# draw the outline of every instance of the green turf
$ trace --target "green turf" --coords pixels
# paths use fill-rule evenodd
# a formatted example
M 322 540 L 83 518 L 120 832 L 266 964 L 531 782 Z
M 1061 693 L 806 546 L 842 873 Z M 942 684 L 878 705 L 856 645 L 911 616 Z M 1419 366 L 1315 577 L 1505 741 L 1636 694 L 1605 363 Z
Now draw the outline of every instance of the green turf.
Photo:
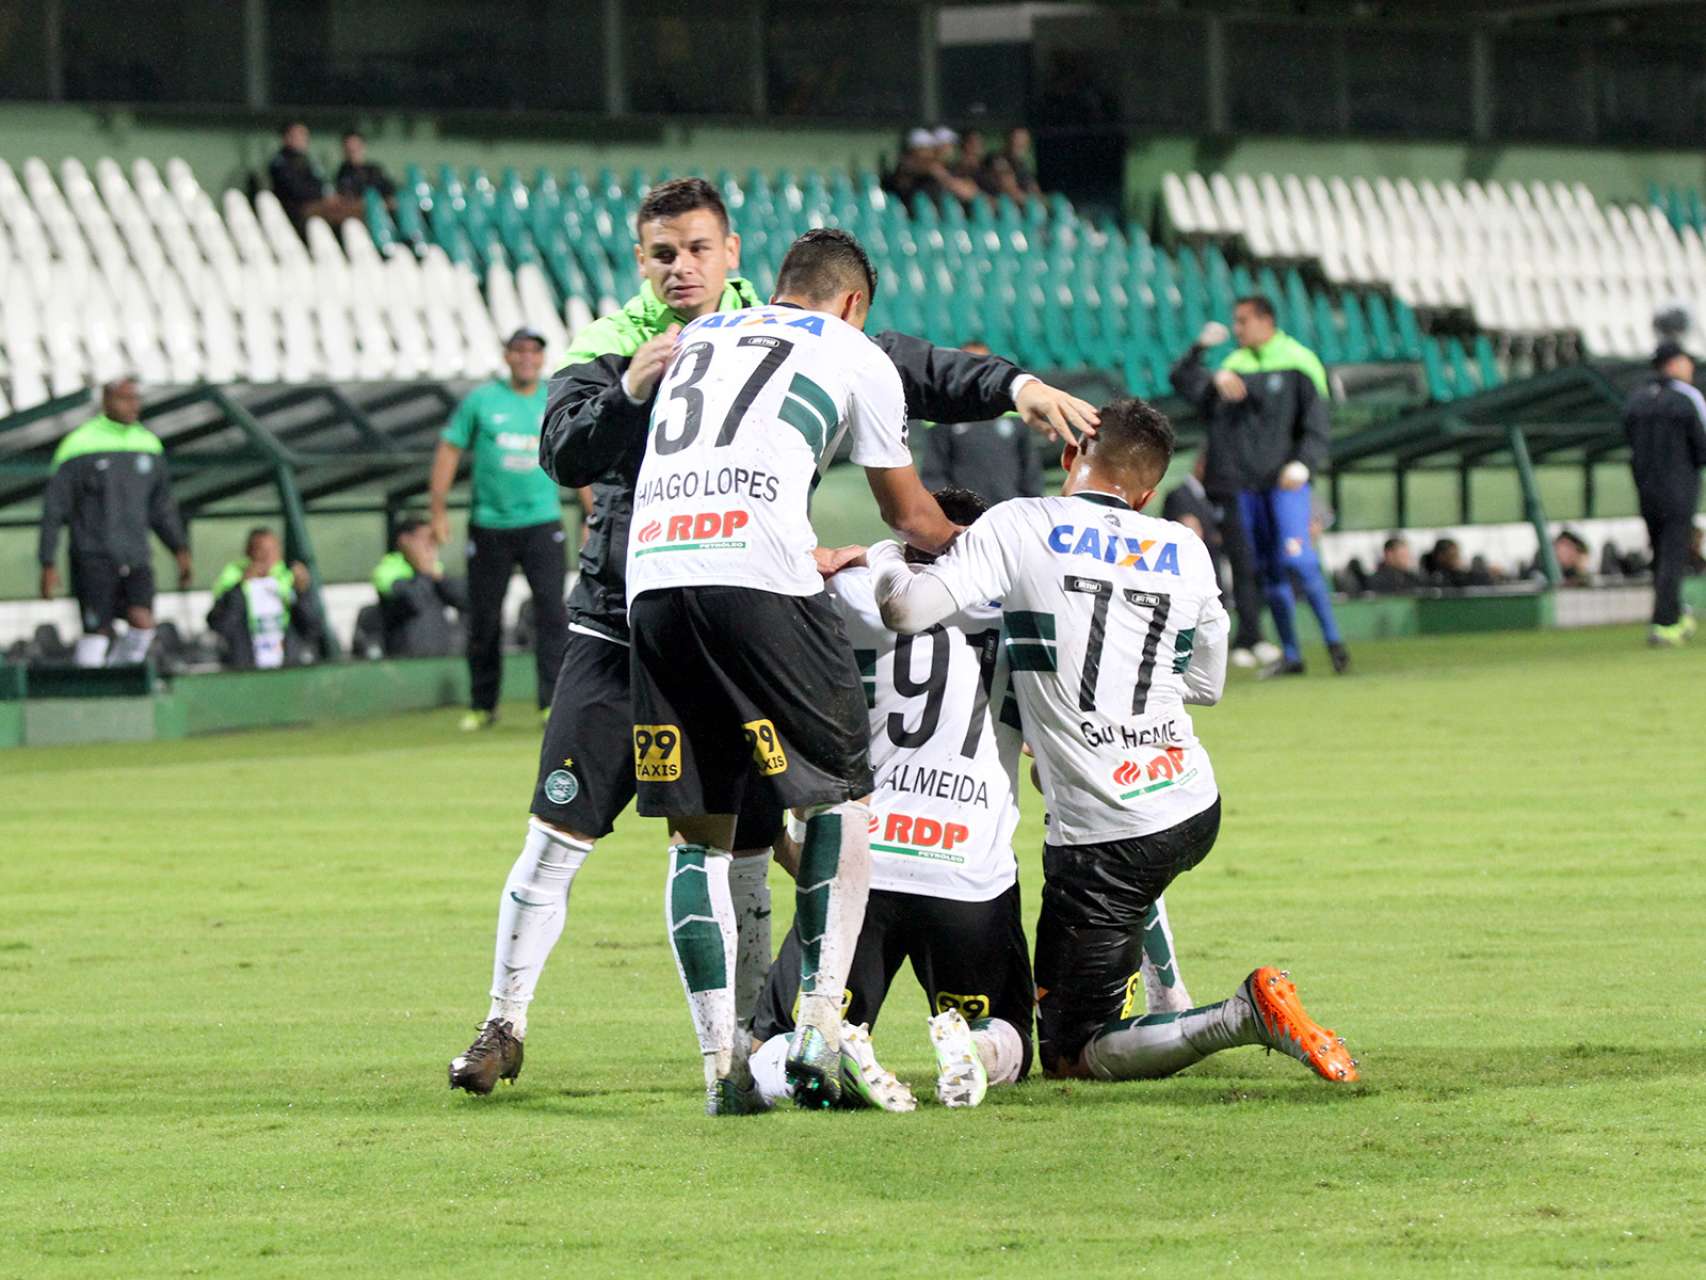
M 656 830 L 630 818 L 576 883 L 569 931 L 542 984 L 521 1082 L 484 1101 L 449 1092 L 443 1070 L 483 1016 L 495 901 L 520 839 L 537 735 L 522 713 L 488 736 L 457 737 L 450 711 L 364 725 L 151 745 L 15 752 L 0 758 L 0 1276 L 594 1274 L 1487 1276 L 1610 1270 L 1632 1275 L 1699 1275 L 1706 1248 L 1706 1019 L 1703 1015 L 1706 652 L 1651 653 L 1621 630 L 1416 640 L 1363 648 L 1356 677 L 1259 684 L 1239 676 L 1224 705 L 1199 716 L 1228 802 L 1220 847 L 1169 894 L 1184 973 L 1199 1001 L 1224 995 L 1258 962 L 1290 966 L 1313 1010 L 1348 1037 L 1367 1074 L 1363 1086 L 1330 1088 L 1284 1057 L 1242 1049 L 1169 1081 L 1110 1086 L 1032 1082 L 993 1094 L 980 1111 L 705 1118 L 693 1038 L 662 933 L 662 859 Z M 903 976 L 876 1040 L 887 1063 L 929 1092 L 922 996 Z M 1028 796 L 1023 879 L 1034 910 L 1039 805 Z

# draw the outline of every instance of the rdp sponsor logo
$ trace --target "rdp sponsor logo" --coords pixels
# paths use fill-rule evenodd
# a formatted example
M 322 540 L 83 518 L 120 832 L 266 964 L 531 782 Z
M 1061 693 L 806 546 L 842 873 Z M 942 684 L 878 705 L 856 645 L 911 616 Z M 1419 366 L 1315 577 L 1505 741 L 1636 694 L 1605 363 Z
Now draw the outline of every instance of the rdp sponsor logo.
M 1184 784 L 1196 776 L 1197 770 L 1186 765 L 1186 749 L 1176 746 L 1170 746 L 1143 763 L 1131 760 L 1122 761 L 1112 772 L 1112 780 L 1117 787 L 1128 788 L 1118 796 L 1122 801 Z
M 738 549 L 747 547 L 746 541 L 733 536 L 750 522 L 750 514 L 746 510 L 736 509 L 731 511 L 690 513 L 671 516 L 666 522 L 653 519 L 642 527 L 635 538 L 643 547 L 636 555 L 675 551 Z
M 874 814 L 870 820 L 873 850 L 939 861 L 964 863 L 965 857 L 952 851 L 971 837 L 970 828 L 962 824 L 892 812 L 881 818 Z
M 1116 567 L 1127 567 L 1142 571 L 1180 575 L 1177 544 L 1127 537 L 1090 526 L 1081 529 L 1076 525 L 1062 524 L 1051 529 L 1048 539 L 1049 547 L 1058 554 L 1088 557 Z

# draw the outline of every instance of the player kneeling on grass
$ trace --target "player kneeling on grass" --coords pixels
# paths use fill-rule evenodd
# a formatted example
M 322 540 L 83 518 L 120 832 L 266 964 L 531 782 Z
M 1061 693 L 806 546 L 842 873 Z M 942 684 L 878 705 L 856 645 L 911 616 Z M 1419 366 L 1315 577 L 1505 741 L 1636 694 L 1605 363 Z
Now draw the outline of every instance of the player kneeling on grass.
M 1060 497 L 1010 500 L 991 509 L 931 566 L 911 566 L 895 543 L 878 544 L 867 553 L 882 619 L 901 633 L 920 633 L 972 605 L 997 598 L 1005 603 L 1003 635 L 1020 713 L 1037 760 L 1048 812 L 1043 899 L 1036 944 L 1039 1050 L 1047 1074 L 1124 1080 L 1168 1076 L 1221 1049 L 1257 1044 L 1288 1053 L 1330 1081 L 1354 1081 L 1358 1071 L 1341 1040 L 1308 1018 L 1288 977 L 1277 969 L 1257 968 L 1228 1001 L 1182 1012 L 1130 1016 L 1144 915 L 1173 879 L 1205 858 L 1218 833 L 1221 806 L 1209 755 L 1196 738 L 1186 704 L 1214 704 L 1224 687 L 1228 621 L 1205 545 L 1182 525 L 1141 515 L 1170 463 L 1175 437 L 1166 416 L 1140 400 L 1126 399 L 1103 408 L 1096 439 L 1065 450 L 1066 481 Z
M 879 618 L 868 569 L 848 567 L 830 578 L 827 591 L 847 629 L 864 683 L 876 787 L 871 800 L 872 870 L 870 895 L 845 994 L 845 1017 L 853 1029 L 843 1042 L 843 1098 L 902 1112 L 914 1108 L 912 1092 L 875 1064 L 868 1037 L 900 965 L 909 960 L 934 1012 L 927 1025 L 938 1062 L 936 1096 L 947 1107 L 977 1106 L 989 1086 L 1017 1082 L 1030 1070 L 1033 991 L 1012 840 L 1019 818 L 1015 786 L 1022 739 L 1001 639 L 1000 604 L 972 605 L 918 636 L 894 634 Z M 788 1096 L 782 1067 L 792 1033 L 798 985 L 798 933 L 791 930 L 769 975 L 754 1021 L 753 1073 L 767 1102 Z M 1149 1011 L 1187 1006 L 1167 1002 L 1183 993 L 1169 949 L 1153 963 L 1146 947 L 1144 973 L 1151 984 Z M 981 497 L 950 487 L 933 493 L 949 520 L 969 526 L 987 509 Z M 1146 939 L 1170 940 L 1160 912 Z M 927 564 L 935 557 L 907 548 L 908 561 Z

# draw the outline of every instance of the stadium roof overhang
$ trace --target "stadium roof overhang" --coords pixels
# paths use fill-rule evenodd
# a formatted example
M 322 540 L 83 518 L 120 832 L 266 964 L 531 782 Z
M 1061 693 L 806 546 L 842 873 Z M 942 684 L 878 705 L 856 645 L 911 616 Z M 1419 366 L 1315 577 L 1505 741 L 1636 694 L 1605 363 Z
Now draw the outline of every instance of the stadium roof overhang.
M 1650 372 L 1644 364 L 1625 362 L 1567 366 L 1451 402 L 1418 407 L 1333 441 L 1332 487 L 1335 506 L 1340 505 L 1340 485 L 1345 475 L 1376 472 L 1394 475 L 1397 524 L 1407 523 L 1407 475 L 1414 470 L 1458 472 L 1461 522 L 1472 522 L 1470 475 L 1477 467 L 1513 468 L 1521 487 L 1527 516 L 1536 526 L 1545 562 L 1551 559 L 1546 517 L 1534 471 L 1536 463 L 1578 465 L 1582 468 L 1584 511 L 1593 514 L 1595 465 L 1626 453 L 1620 413 L 1631 390 Z

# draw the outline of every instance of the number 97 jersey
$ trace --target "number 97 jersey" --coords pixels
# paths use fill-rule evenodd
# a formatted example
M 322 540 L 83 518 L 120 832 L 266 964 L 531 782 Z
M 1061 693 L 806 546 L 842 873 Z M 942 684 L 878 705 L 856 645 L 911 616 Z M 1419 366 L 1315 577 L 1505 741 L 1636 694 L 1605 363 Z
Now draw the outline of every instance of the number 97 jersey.
M 1019 818 L 1015 788 L 1021 741 L 1007 667 L 1000 654 L 1001 609 L 987 604 L 974 606 L 917 635 L 898 636 L 883 625 L 877 610 L 870 571 L 852 568 L 831 578 L 827 591 L 845 625 L 859 665 L 870 722 L 870 757 L 876 785 L 871 800 L 872 889 L 981 903 L 1003 894 L 1018 878 L 1012 840 Z
M 809 518 L 809 501 L 821 469 L 833 456 L 843 435 L 852 433 L 852 461 L 865 467 L 910 467 L 903 383 L 890 358 L 860 331 L 832 316 L 790 307 L 768 306 L 703 316 L 685 328 L 655 396 L 630 528 L 627 577 L 629 602 L 648 589 L 714 584 L 740 586 L 793 596 L 814 596 L 824 589 L 811 554 L 817 543 Z
M 1048 839 L 1058 845 L 1094 844 L 1146 835 L 1170 828 L 1207 809 L 1219 795 L 1208 753 L 1197 740 L 1185 703 L 1194 691 L 1201 702 L 1217 699 L 1223 668 L 1215 675 L 1213 691 L 1196 691 L 1191 670 L 1194 650 L 1223 651 L 1228 623 L 1211 560 L 1199 537 L 1179 524 L 1146 516 L 1109 494 L 1081 493 L 1070 496 L 1011 500 L 994 506 L 960 536 L 951 551 L 922 572 L 939 579 L 959 605 L 998 597 L 1004 601 L 1004 646 L 1028 743 L 1036 756 L 1049 811 Z

